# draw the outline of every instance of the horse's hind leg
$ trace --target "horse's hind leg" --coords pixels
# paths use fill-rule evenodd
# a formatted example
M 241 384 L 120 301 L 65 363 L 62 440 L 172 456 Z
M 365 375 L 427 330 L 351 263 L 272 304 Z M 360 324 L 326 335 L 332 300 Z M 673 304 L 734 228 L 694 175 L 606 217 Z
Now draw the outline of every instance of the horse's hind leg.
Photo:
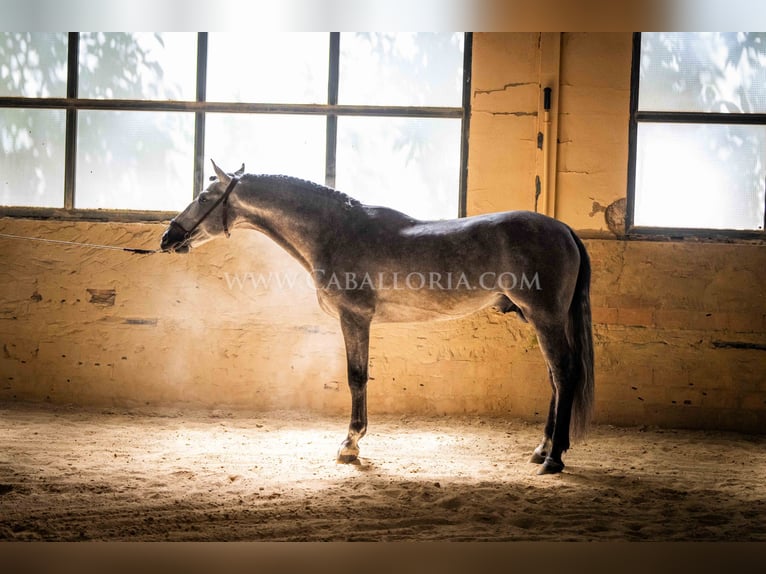
M 562 454 L 569 449 L 571 412 L 574 399 L 574 387 L 577 380 L 573 370 L 572 355 L 565 331 L 565 323 L 557 325 L 547 326 L 537 329 L 541 349 L 546 360 L 554 389 L 543 441 L 535 452 L 541 455 L 546 453 L 539 474 L 549 474 L 561 472 L 564 468 Z
M 544 432 L 544 436 L 540 444 L 536 447 L 530 460 L 531 463 L 540 464 L 544 463 L 547 456 L 551 449 L 553 433 L 555 424 L 556 404 L 556 398 L 557 394 L 551 370 L 548 368 L 549 381 L 552 389 L 552 393 Z
M 370 320 L 352 313 L 341 313 L 341 325 L 345 343 L 348 369 L 348 383 L 352 398 L 351 418 L 347 437 L 340 446 L 337 456 L 337 461 L 343 463 L 350 463 L 357 460 L 359 452 L 358 441 L 365 435 L 367 428 L 366 387 L 368 377 L 368 365 Z

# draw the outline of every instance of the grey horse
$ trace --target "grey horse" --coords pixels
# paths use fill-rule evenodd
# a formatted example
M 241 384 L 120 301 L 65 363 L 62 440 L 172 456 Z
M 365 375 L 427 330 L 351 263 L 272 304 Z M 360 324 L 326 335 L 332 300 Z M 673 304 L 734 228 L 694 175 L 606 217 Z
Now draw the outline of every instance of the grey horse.
M 570 446 L 570 429 L 574 439 L 582 436 L 590 419 L 594 397 L 593 350 L 590 302 L 590 259 L 582 242 L 570 227 L 555 219 L 529 211 L 510 211 L 449 220 L 422 221 L 385 207 L 368 206 L 334 189 L 288 176 L 244 174 L 244 167 L 230 175 L 213 163 L 215 174 L 208 188 L 171 221 L 161 240 L 161 250 L 184 253 L 235 228 L 259 230 L 280 245 L 306 269 L 313 279 L 321 308 L 339 319 L 345 343 L 348 379 L 352 402 L 349 430 L 336 456 L 339 462 L 354 462 L 360 453 L 358 443 L 367 430 L 366 392 L 370 325 L 375 322 L 405 322 L 457 318 L 492 305 L 505 313 L 513 312 L 534 327 L 547 366 L 552 392 L 543 438 L 532 454 L 531 462 L 541 464 L 538 474 L 559 473 L 565 468 L 561 456 Z

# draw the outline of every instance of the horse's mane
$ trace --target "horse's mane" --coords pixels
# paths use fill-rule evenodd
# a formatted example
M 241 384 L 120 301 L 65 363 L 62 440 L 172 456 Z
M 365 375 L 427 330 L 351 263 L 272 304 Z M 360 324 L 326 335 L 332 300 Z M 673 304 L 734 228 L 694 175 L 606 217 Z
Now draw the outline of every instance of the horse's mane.
M 285 175 L 247 174 L 242 179 L 255 183 L 259 181 L 268 181 L 272 183 L 276 186 L 288 186 L 294 188 L 299 188 L 309 193 L 318 195 L 337 202 L 347 209 L 362 205 L 360 201 L 338 190 L 303 179 Z

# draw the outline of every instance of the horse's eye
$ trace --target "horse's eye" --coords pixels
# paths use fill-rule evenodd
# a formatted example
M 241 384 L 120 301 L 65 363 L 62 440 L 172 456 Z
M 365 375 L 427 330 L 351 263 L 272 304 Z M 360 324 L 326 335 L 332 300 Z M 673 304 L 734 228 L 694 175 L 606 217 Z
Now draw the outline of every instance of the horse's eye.
M 208 196 L 205 194 L 200 194 L 198 197 L 198 201 L 200 204 L 204 204 L 205 203 L 209 200 Z

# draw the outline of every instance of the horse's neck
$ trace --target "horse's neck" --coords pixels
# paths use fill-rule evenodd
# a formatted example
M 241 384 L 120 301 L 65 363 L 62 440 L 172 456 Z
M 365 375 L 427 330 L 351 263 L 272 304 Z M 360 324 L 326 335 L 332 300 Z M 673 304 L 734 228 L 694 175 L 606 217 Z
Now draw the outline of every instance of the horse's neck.
M 242 207 L 239 214 L 246 226 L 263 232 L 287 251 L 312 273 L 327 241 L 337 230 L 338 209 L 331 198 L 312 196 L 311 192 L 289 187 L 282 187 L 277 190 L 258 190 L 248 194 L 243 194 L 241 198 Z

